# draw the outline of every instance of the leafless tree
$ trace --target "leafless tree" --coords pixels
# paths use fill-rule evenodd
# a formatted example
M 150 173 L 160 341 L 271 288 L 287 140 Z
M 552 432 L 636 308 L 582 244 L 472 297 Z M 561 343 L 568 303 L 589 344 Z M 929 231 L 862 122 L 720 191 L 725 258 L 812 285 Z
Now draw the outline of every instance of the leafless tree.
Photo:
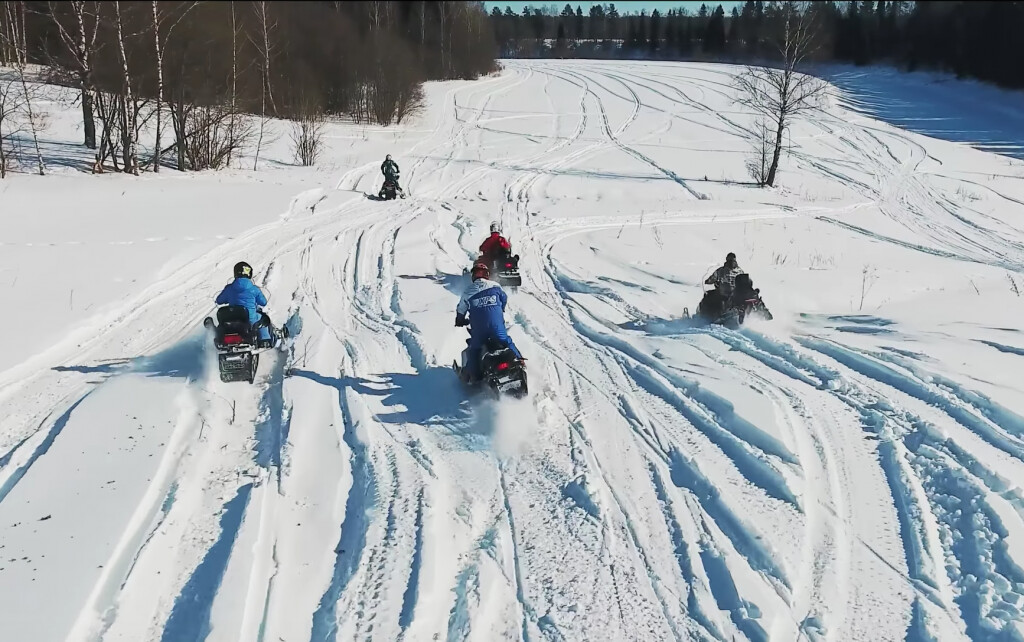
M 237 43 L 238 29 L 237 25 L 235 4 L 234 0 L 230 0 L 231 30 L 231 87 L 230 104 L 231 114 L 229 126 L 231 131 L 234 133 L 237 121 L 237 83 L 238 77 L 237 58 L 238 48 Z M 232 145 L 225 163 L 230 166 L 231 162 L 232 152 L 234 146 Z
M 767 119 L 775 127 L 772 157 L 763 185 L 774 186 L 781 154 L 784 132 L 794 117 L 816 106 L 826 90 L 827 84 L 819 78 L 802 73 L 797 69 L 807 62 L 816 49 L 813 15 L 807 11 L 807 3 L 785 2 L 779 9 L 779 33 L 775 41 L 780 59 L 775 66 L 749 66 L 737 79 L 736 83 L 740 96 L 739 101 Z
M 278 113 L 273 98 L 271 76 L 271 65 L 272 51 L 270 41 L 270 33 L 275 25 L 268 19 L 267 3 L 263 0 L 254 3 L 254 10 L 259 21 L 260 35 L 259 42 L 255 42 L 262 58 L 261 71 L 262 92 L 261 99 L 261 116 L 258 139 L 256 146 L 253 169 L 256 170 L 263 141 L 267 115 L 267 107 L 268 99 L 274 114 Z
M 292 123 L 291 135 L 294 157 L 297 162 L 304 166 L 311 166 L 315 165 L 323 149 L 323 132 L 325 120 L 321 110 L 310 110 Z
M 179 156 L 179 169 L 196 171 L 210 169 L 219 169 L 226 166 L 229 158 L 237 154 L 239 149 L 252 140 L 252 130 L 247 119 L 239 118 L 227 105 L 195 105 L 180 102 L 171 104 L 171 115 L 178 138 Z
M 451 14 L 450 3 L 445 0 L 441 0 L 437 4 L 439 10 L 440 24 L 441 66 L 443 74 L 448 74 L 451 50 L 451 37 L 449 28 L 447 42 L 446 46 L 446 30 L 447 22 Z
M 95 149 L 97 145 L 93 109 L 95 91 L 93 61 L 100 26 L 98 2 L 86 2 L 82 0 L 73 0 L 65 3 L 49 2 L 49 11 L 58 33 L 69 54 L 74 67 L 71 71 L 76 76 L 81 92 L 81 103 L 83 119 L 84 143 L 89 149 Z M 64 8 L 70 8 L 70 18 L 66 14 Z
M 276 104 L 274 100 L 271 69 L 272 54 L 273 50 L 271 43 L 271 34 L 276 26 L 275 22 L 268 18 L 267 1 L 261 0 L 255 4 L 256 11 L 260 21 L 260 34 L 262 37 L 262 46 L 260 49 L 263 61 L 263 73 L 265 84 L 264 88 L 272 110 L 272 113 L 276 116 L 278 112 Z
M 154 42 L 156 62 L 157 88 L 156 97 L 156 124 L 154 158 L 153 157 L 154 172 L 159 172 L 161 161 L 162 141 L 162 104 L 164 100 L 164 49 L 174 29 L 188 13 L 192 8 L 196 6 L 197 2 L 186 3 L 177 16 L 161 16 L 158 0 L 152 0 L 152 11 Z M 173 21 L 166 30 L 163 41 L 161 41 L 161 21 L 167 17 L 173 17 Z M 232 18 L 233 14 L 233 2 L 232 4 Z
M 156 59 L 157 76 L 158 80 L 156 99 L 156 122 L 155 143 L 153 163 L 154 172 L 159 173 L 161 162 L 161 124 L 163 93 L 163 52 L 160 40 L 160 20 L 157 0 L 152 0 L 152 8 L 154 43 Z
M 15 60 L 14 50 L 12 45 L 13 39 L 11 35 L 7 11 L 0 11 L 0 66 L 5 66 L 13 64 Z
M 760 187 L 766 185 L 768 179 L 773 153 L 772 133 L 764 118 L 758 118 L 755 124 L 753 143 L 753 152 L 746 162 L 748 174 Z
M 97 92 L 95 96 L 95 114 L 100 123 L 100 137 L 95 156 L 94 173 L 103 173 L 105 164 L 108 158 L 112 159 L 115 171 L 119 171 L 117 156 L 119 149 L 119 143 L 122 139 L 120 134 L 119 115 L 121 111 L 120 104 L 120 97 L 106 92 Z
M 863 310 L 863 306 L 867 295 L 870 291 L 873 285 L 877 280 L 877 269 L 873 266 L 865 265 L 862 270 L 862 280 L 859 307 L 858 305 L 858 310 Z
M 37 171 L 42 176 L 45 172 L 45 167 L 39 143 L 38 134 L 43 125 L 41 114 L 33 106 L 32 102 L 37 90 L 29 85 L 27 78 L 28 51 L 26 22 L 27 8 L 23 0 L 17 2 L 9 1 L 3 3 L 7 29 L 0 37 L 5 40 L 13 54 L 13 63 L 22 92 L 21 101 L 32 138 L 36 159 Z
M 18 116 L 22 111 L 23 101 L 18 82 L 15 77 L 5 76 L 0 78 L 0 178 L 5 178 L 8 167 L 11 149 L 10 145 L 14 136 L 21 131 L 20 123 Z M 6 41 L 0 38 L 0 47 L 5 45 Z
M 421 59 L 425 56 L 425 37 L 426 29 L 427 5 L 426 0 L 421 0 L 420 5 L 420 12 L 419 16 L 420 24 L 420 33 L 419 50 Z
M 122 138 L 122 152 L 125 172 L 129 172 L 135 175 L 139 175 L 138 155 L 137 151 L 138 107 L 133 93 L 131 72 L 129 66 L 129 59 L 126 52 L 121 6 L 121 1 L 115 0 L 113 3 L 118 47 L 123 74 L 123 98 L 121 102 Z

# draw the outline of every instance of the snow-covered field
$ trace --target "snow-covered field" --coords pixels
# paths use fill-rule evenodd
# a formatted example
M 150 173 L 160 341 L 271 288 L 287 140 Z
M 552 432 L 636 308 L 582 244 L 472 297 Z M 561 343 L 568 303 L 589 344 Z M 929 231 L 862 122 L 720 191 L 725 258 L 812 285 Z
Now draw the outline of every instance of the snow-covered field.
M 325 163 L 315 171 L 288 166 L 287 133 L 280 129 L 264 169 L 189 176 L 16 175 L 0 184 L 0 292 L 9 329 L 0 338 L 0 637 L 10 642 L 428 640 L 1024 640 L 1024 331 L 1024 162 L 894 128 L 853 109 L 870 99 L 849 93 L 794 129 L 777 190 L 749 186 L 744 163 L 752 117 L 734 104 L 728 66 L 656 63 L 509 61 L 503 74 L 473 82 L 431 84 L 424 117 L 394 129 L 331 125 Z M 501 221 L 523 263 L 524 287 L 510 297 L 510 333 L 529 359 L 531 395 L 522 401 L 469 400 L 449 368 L 466 338 L 451 322 L 467 267 L 493 218 Z M 298 333 L 291 351 L 263 363 L 257 385 L 220 383 L 200 324 L 238 259 L 253 263 L 274 317 Z M 730 250 L 751 274 L 776 318 L 738 331 L 694 327 L 679 318 L 700 301 L 700 281 Z M 401 165 L 409 200 L 376 203 L 380 160 L 390 151 Z M 48 145 L 77 141 L 74 107 L 53 102 Z

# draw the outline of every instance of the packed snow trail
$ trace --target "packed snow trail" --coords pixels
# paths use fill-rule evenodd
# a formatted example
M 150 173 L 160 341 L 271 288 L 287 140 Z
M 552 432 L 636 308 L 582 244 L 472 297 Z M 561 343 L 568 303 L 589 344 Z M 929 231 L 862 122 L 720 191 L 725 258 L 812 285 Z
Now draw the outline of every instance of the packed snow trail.
M 728 66 L 646 63 L 509 61 L 501 74 L 476 81 L 434 85 L 423 120 L 398 134 L 337 125 L 337 136 L 373 141 L 346 151 L 343 174 L 300 194 L 277 221 L 253 228 L 190 262 L 0 376 L 0 600 L 5 640 L 135 641 L 516 640 L 1024 640 L 1024 493 L 1024 388 L 1018 378 L 1024 335 L 1018 331 L 1024 266 L 1024 164 L 905 132 L 831 104 L 811 123 L 796 123 L 779 190 L 759 190 L 745 183 L 744 162 L 753 119 L 734 103 Z M 451 324 L 467 267 L 495 218 L 521 257 L 524 286 L 510 297 L 510 333 L 528 358 L 530 397 L 497 402 L 467 395 L 450 369 L 467 336 Z M 252 262 L 275 315 L 295 336 L 286 351 L 265 353 L 256 384 L 221 384 L 200 324 L 235 260 Z M 751 274 L 777 319 L 737 331 L 697 327 L 680 317 L 699 302 L 703 277 L 730 250 Z M 400 161 L 408 200 L 378 203 L 380 150 Z

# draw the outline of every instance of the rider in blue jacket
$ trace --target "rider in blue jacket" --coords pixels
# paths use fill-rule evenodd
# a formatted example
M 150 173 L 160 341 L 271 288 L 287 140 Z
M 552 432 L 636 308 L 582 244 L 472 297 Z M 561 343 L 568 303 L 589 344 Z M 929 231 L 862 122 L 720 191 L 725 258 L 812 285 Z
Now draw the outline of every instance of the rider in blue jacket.
M 480 378 L 479 366 L 480 352 L 486 345 L 488 340 L 492 338 L 507 344 L 519 360 L 524 358 L 506 332 L 504 313 L 507 302 L 507 296 L 498 283 L 489 280 L 490 270 L 486 264 L 478 262 L 474 266 L 472 272 L 472 282 L 467 288 L 457 306 L 455 326 L 470 325 L 470 339 L 466 355 L 466 372 L 468 381 L 476 381 Z
M 270 317 L 257 309 L 267 305 L 267 300 L 261 289 L 252 282 L 253 271 L 251 266 L 245 262 L 239 262 L 234 267 L 234 280 L 225 287 L 217 297 L 215 302 L 219 305 L 232 305 L 244 307 L 248 310 L 250 323 L 253 327 L 258 329 L 258 337 L 261 342 L 271 341 Z

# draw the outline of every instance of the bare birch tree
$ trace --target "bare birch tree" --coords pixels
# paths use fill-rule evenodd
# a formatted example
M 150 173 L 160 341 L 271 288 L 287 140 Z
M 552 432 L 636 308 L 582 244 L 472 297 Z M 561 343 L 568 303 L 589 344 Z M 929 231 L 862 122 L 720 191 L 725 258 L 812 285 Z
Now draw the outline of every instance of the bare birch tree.
M 163 51 L 160 40 L 160 20 L 157 0 L 152 0 L 152 9 L 155 55 L 156 55 L 157 79 L 155 141 L 153 164 L 154 172 L 159 173 L 161 162 L 161 124 L 163 94 Z
M 448 19 L 450 15 L 449 2 L 442 0 L 436 4 L 439 10 L 440 24 L 441 66 L 442 77 L 448 77 L 448 66 L 450 55 L 450 32 L 448 35 L 448 42 L 446 46 L 446 29 Z M 448 51 L 448 56 L 446 56 L 446 47 Z
M 238 33 L 237 29 L 236 18 L 235 4 L 234 0 L 229 0 L 231 20 L 231 72 L 230 107 L 231 113 L 229 125 L 230 130 L 233 136 L 236 128 L 237 110 L 237 37 Z M 232 153 L 234 145 L 232 145 L 228 153 L 226 164 L 230 168 Z
M 739 102 L 754 110 L 774 126 L 774 142 L 771 160 L 762 185 L 774 186 L 781 154 L 784 132 L 794 117 L 816 106 L 826 90 L 827 84 L 820 79 L 798 71 L 816 50 L 815 33 L 812 16 L 807 7 L 808 3 L 786 2 L 780 7 L 780 31 L 775 43 L 781 59 L 776 67 L 749 66 L 737 79 L 736 84 L 740 95 Z M 760 144 L 755 141 L 755 153 L 760 152 Z
M 41 114 L 33 107 L 32 100 L 36 92 L 35 88 L 30 88 L 27 78 L 28 53 L 26 21 L 27 7 L 23 0 L 4 2 L 4 10 L 7 20 L 7 32 L 3 37 L 12 48 L 14 59 L 14 65 L 22 92 L 21 104 L 24 109 L 31 134 L 36 158 L 36 164 L 39 175 L 45 174 L 45 166 L 42 156 L 38 136 L 39 130 L 42 126 Z
M 168 16 L 162 16 L 158 6 L 158 0 L 152 0 L 152 10 L 154 41 L 156 60 L 157 83 L 156 102 L 156 117 L 155 146 L 153 159 L 154 171 L 158 173 L 160 168 L 162 152 L 162 106 L 164 99 L 164 51 L 174 29 L 184 18 L 192 8 L 196 6 L 197 2 L 186 3 L 181 12 L 167 29 L 161 42 L 161 22 Z
M 262 0 L 256 4 L 258 13 L 260 18 L 261 32 L 263 43 L 261 52 L 263 56 L 265 84 L 265 90 L 273 113 L 276 117 L 278 111 L 274 100 L 271 67 L 272 52 L 270 35 L 275 25 L 269 20 L 267 10 L 267 2 Z
M 123 99 L 121 103 L 121 111 L 123 148 L 122 149 L 124 167 L 123 171 L 138 175 L 139 171 L 137 144 L 138 115 L 132 87 L 132 79 L 125 44 L 125 39 L 120 0 L 113 1 L 118 48 L 123 74 Z
M 84 143 L 89 149 L 97 149 L 96 134 L 93 108 L 95 93 L 93 58 L 100 26 L 98 2 L 86 2 L 82 0 L 72 0 L 66 3 L 49 2 L 49 12 L 62 41 L 70 55 L 74 65 L 73 72 L 77 78 L 81 91 L 81 102 L 83 119 Z M 71 20 L 66 20 L 62 10 L 65 6 L 71 9 Z
M 16 80 L 11 77 L 1 77 L 0 82 L 0 178 L 5 178 L 9 163 L 10 149 L 10 143 L 14 136 L 21 131 L 18 115 L 22 112 L 22 97 L 19 93 Z M 6 40 L 0 36 L 0 47 L 8 46 Z
M 261 74 L 262 89 L 261 102 L 261 116 L 253 169 L 257 169 L 260 151 L 263 142 L 265 126 L 267 119 L 267 109 L 268 99 L 273 113 L 277 113 L 273 98 L 270 66 L 272 57 L 271 53 L 270 36 L 273 25 L 269 20 L 267 10 L 267 3 L 263 0 L 254 3 L 254 9 L 260 24 L 260 42 L 253 42 L 262 55 Z

